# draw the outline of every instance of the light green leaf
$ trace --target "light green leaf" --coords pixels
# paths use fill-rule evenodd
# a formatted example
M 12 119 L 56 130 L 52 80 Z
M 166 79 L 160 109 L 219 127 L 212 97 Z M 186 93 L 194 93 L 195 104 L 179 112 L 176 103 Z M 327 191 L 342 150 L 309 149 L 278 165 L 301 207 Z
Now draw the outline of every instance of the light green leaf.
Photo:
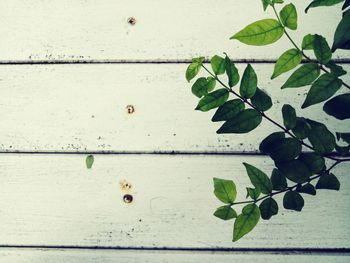
M 230 120 L 234 118 L 238 113 L 244 110 L 245 106 L 245 104 L 239 99 L 236 99 L 225 102 L 222 106 L 221 106 L 218 108 L 214 115 L 212 119 L 213 122 L 224 121 Z
M 308 167 L 302 162 L 299 160 L 293 160 L 289 161 L 280 163 L 276 163 L 278 168 L 281 172 L 284 175 L 290 180 L 296 183 L 303 183 L 307 181 L 312 174 Z
M 217 178 L 213 178 L 214 186 L 214 193 L 215 195 L 221 202 L 229 204 L 232 204 L 235 200 L 237 194 L 236 187 L 233 181 L 229 180 L 221 179 Z
M 227 100 L 229 96 L 229 92 L 225 89 L 219 89 L 204 96 L 199 102 L 195 110 L 199 110 L 205 112 L 218 107 L 224 104 Z
M 249 25 L 242 30 L 237 33 L 229 39 L 236 39 L 245 44 L 258 46 L 267 45 L 275 42 L 279 40 L 282 36 L 284 32 L 283 26 L 275 19 L 264 19 L 253 23 Z
M 339 3 L 345 1 L 343 0 L 313 0 L 307 7 L 305 10 L 305 13 L 307 13 L 310 8 L 312 8 L 322 6 L 331 6 Z
M 280 17 L 283 24 L 283 25 L 292 30 L 296 30 L 297 28 L 297 12 L 295 6 L 291 3 L 287 5 L 283 7 L 283 8 L 280 12 Z
M 199 58 L 194 58 L 193 57 L 192 62 L 188 67 L 186 71 L 186 78 L 189 83 L 199 72 L 201 67 L 204 60 L 204 57 L 197 57 Z
M 246 98 L 250 98 L 255 94 L 257 87 L 257 76 L 254 70 L 250 64 L 248 64 L 243 74 L 240 87 L 240 93 L 242 97 Z
M 295 49 L 290 49 L 282 54 L 277 61 L 275 65 L 273 74 L 270 79 L 273 79 L 286 72 L 294 68 L 300 64 L 302 60 L 302 54 L 299 50 Z
M 342 81 L 331 73 L 325 73 L 313 83 L 301 108 L 305 108 L 310 106 L 321 102 L 326 100 L 331 97 L 340 89 L 342 85 Z
M 234 225 L 233 236 L 233 242 L 235 242 L 248 233 L 255 227 L 258 222 L 260 218 L 260 210 L 257 205 L 253 204 L 248 204 L 243 208 L 242 212 L 243 213 L 239 215 L 235 221 Z
M 345 12 L 342 19 L 337 27 L 337 28 L 334 35 L 334 39 L 332 47 L 332 52 L 333 52 L 337 49 L 344 49 L 349 50 L 350 48 L 350 12 L 346 11 L 348 12 Z
M 320 69 L 318 65 L 319 64 L 311 63 L 307 63 L 298 68 L 288 79 L 284 85 L 283 84 L 282 89 L 287 88 L 292 88 L 305 86 L 311 84 L 320 74 Z
M 260 197 L 261 192 L 260 188 L 251 188 L 247 187 L 247 189 L 246 187 L 247 193 L 246 197 L 249 197 L 253 199 L 254 200 L 258 199 L 259 195 Z
M 255 188 L 259 188 L 263 194 L 269 194 L 272 190 L 272 184 L 268 176 L 263 172 L 257 168 L 247 163 L 243 163 L 246 169 L 248 175 L 252 184 L 253 184 Z
M 298 192 L 294 191 L 290 191 L 285 193 L 283 200 L 283 204 L 284 208 L 290 210 L 298 211 L 300 212 L 304 206 L 304 200 L 303 198 Z
M 257 127 L 261 122 L 262 118 L 261 114 L 257 111 L 253 109 L 247 109 L 238 113 L 236 117 L 234 119 L 226 121 L 217 132 L 218 134 L 231 133 L 247 133 L 251 131 Z
M 316 185 L 316 189 L 322 189 L 335 190 L 339 190 L 340 188 L 340 183 L 338 179 L 336 178 L 334 174 L 326 174 L 322 175 Z
M 86 165 L 87 169 L 91 169 L 94 162 L 94 157 L 93 155 L 89 155 L 87 156 L 85 162 L 86 160 Z
M 222 206 L 217 209 L 214 213 L 214 217 L 215 216 L 223 220 L 229 220 L 237 217 L 237 214 L 235 210 L 230 207 L 230 205 L 225 205 L 227 206 Z
M 302 49 L 305 50 L 313 50 L 314 48 L 314 43 L 315 35 L 309 34 L 305 36 L 304 37 L 302 43 Z
M 306 165 L 313 174 L 316 174 L 321 172 L 325 166 L 325 160 L 323 157 L 316 153 L 311 152 L 309 153 L 303 153 L 297 158 Z
M 260 211 L 261 215 L 261 218 L 265 220 L 269 220 L 272 216 L 278 214 L 278 205 L 276 201 L 272 198 L 271 197 L 262 201 L 262 202 L 259 206 Z
M 273 190 L 285 190 L 283 189 L 287 188 L 287 181 L 285 176 L 279 170 L 275 168 L 276 169 L 273 169 L 271 177 L 271 181 L 273 186 Z
M 311 131 L 308 137 L 308 139 L 316 152 L 322 154 L 320 155 L 324 154 L 331 153 L 335 147 L 336 143 L 335 137 L 334 136 L 327 128 L 324 124 L 313 121 L 308 119 L 309 120 L 307 120 L 311 127 Z
M 262 0 L 264 11 L 266 10 L 268 6 L 276 3 L 279 4 L 283 3 L 283 0 Z
M 240 77 L 238 71 L 238 70 L 235 65 L 229 58 L 227 55 L 225 58 L 225 65 L 226 73 L 228 77 L 229 88 L 230 86 L 231 88 L 236 85 L 239 81 Z
M 330 61 L 332 57 L 332 53 L 330 48 L 325 38 L 321 36 L 316 34 L 315 36 L 314 34 L 314 44 L 313 42 L 314 52 L 316 57 L 321 64 L 326 64 Z
M 297 187 L 296 191 L 300 193 L 303 193 L 312 195 L 316 195 L 316 190 L 314 186 L 309 183 L 306 184 L 300 187 Z
M 207 94 L 214 89 L 216 84 L 216 80 L 214 78 L 210 77 L 206 78 L 203 77 L 199 78 L 198 78 L 192 86 L 192 93 L 199 98 Z
M 295 109 L 290 105 L 288 104 L 284 104 L 282 108 L 282 112 L 284 125 L 288 130 L 291 129 L 292 129 L 296 126 L 297 122 L 297 118 Z
M 324 104 L 323 110 L 328 114 L 336 118 L 341 120 L 348 119 L 350 118 L 350 94 L 348 93 L 346 94 L 339 95 L 331 99 Z
M 221 57 L 217 55 L 216 55 L 212 57 L 211 62 L 211 66 L 213 70 L 213 71 L 216 75 L 220 75 L 225 73 L 225 62 L 224 58 Z
M 269 110 L 272 106 L 272 101 L 270 96 L 264 91 L 258 88 L 257 88 L 255 93 L 253 97 L 251 98 L 251 102 L 257 109 L 261 111 L 265 111 Z

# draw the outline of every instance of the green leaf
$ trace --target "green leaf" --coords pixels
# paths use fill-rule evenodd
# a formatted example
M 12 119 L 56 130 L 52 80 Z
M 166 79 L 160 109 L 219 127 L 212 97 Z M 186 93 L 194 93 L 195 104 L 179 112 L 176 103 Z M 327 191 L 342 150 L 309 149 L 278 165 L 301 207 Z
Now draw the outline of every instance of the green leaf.
M 349 144 L 350 144 L 350 133 L 341 133 L 337 132 L 336 135 L 338 140 L 342 139 L 344 141 Z
M 280 17 L 283 24 L 288 28 L 292 30 L 296 30 L 297 28 L 297 12 L 295 6 L 291 3 L 287 5 L 283 7 L 283 8 L 280 12 Z
M 225 102 L 222 106 L 221 106 L 218 108 L 214 115 L 212 119 L 213 122 L 224 121 L 230 120 L 234 118 L 238 113 L 244 110 L 245 106 L 245 104 L 239 99 L 236 99 Z
M 268 146 L 264 147 L 264 153 L 265 153 L 269 154 L 272 159 L 279 162 L 292 160 L 300 154 L 302 149 L 301 143 L 293 138 L 284 138 L 282 139 L 276 139 L 269 144 Z
M 246 169 L 248 175 L 252 184 L 253 184 L 255 188 L 259 188 L 263 194 L 269 194 L 272 190 L 272 184 L 268 176 L 263 172 L 257 168 L 247 163 L 243 163 Z
M 204 57 L 197 57 L 199 58 L 194 58 L 193 57 L 192 62 L 188 67 L 186 71 L 186 78 L 189 83 L 199 72 L 201 67 L 204 60 Z
M 235 242 L 248 233 L 255 227 L 259 220 L 260 216 L 260 210 L 257 205 L 253 204 L 248 204 L 243 208 L 242 212 L 243 213 L 239 215 L 235 221 L 234 225 L 233 236 L 233 242 Z
M 293 134 L 299 139 L 303 139 L 307 138 L 311 130 L 311 126 L 307 123 L 306 119 L 301 117 L 297 117 L 296 124 L 296 125 L 292 130 Z
M 273 169 L 271 177 L 271 181 L 273 186 L 273 190 L 285 190 L 283 189 L 287 188 L 287 181 L 285 176 L 279 170 L 275 168 L 276 169 Z
M 261 114 L 257 111 L 253 109 L 247 109 L 238 113 L 236 117 L 234 119 L 226 121 L 217 132 L 218 134 L 229 133 L 247 133 L 251 131 L 257 127 L 261 122 L 262 118 Z
M 273 79 L 286 72 L 294 68 L 300 64 L 302 60 L 302 54 L 299 50 L 295 49 L 290 49 L 282 54 L 277 61 L 275 65 L 273 74 L 270 79 Z
M 288 79 L 284 85 L 283 84 L 282 89 L 287 88 L 292 88 L 305 86 L 311 84 L 320 74 L 320 69 L 318 65 L 319 64 L 311 63 L 307 63 L 298 68 Z
M 338 153 L 342 156 L 347 156 L 350 150 L 350 145 L 346 146 L 341 146 L 337 145 L 336 144 L 335 149 L 337 152 Z
M 305 50 L 313 50 L 314 48 L 314 43 L 315 35 L 309 34 L 307 35 L 305 35 L 302 42 L 302 49 Z
M 225 58 L 225 65 L 226 73 L 228 77 L 229 88 L 230 86 L 231 88 L 236 85 L 239 81 L 240 77 L 238 71 L 238 70 L 235 65 L 229 58 L 227 55 Z
M 283 205 L 285 209 L 287 209 L 297 211 L 301 211 L 304 205 L 304 200 L 302 196 L 298 193 L 294 191 L 290 191 L 285 193 L 283 200 Z
M 331 61 L 328 62 L 325 66 L 329 68 L 331 71 L 331 73 L 338 77 L 341 76 L 345 75 L 348 73 L 343 69 L 344 68 L 340 66 L 335 64 L 335 62 L 331 60 Z
M 307 181 L 312 174 L 308 167 L 302 162 L 299 160 L 293 160 L 286 162 L 276 163 L 277 166 L 280 171 L 290 180 L 296 183 L 303 183 Z
M 227 100 L 229 96 L 229 92 L 225 89 L 219 89 L 204 96 L 199 102 L 195 110 L 199 110 L 205 112 L 218 107 L 224 104 Z
M 285 138 L 285 133 L 283 132 L 274 132 L 266 137 L 261 143 L 259 147 L 260 152 L 266 154 L 268 154 L 270 151 L 270 145 L 274 143 L 274 142 Z
M 243 74 L 240 87 L 240 93 L 242 97 L 246 98 L 250 98 L 256 93 L 257 87 L 257 76 L 254 70 L 250 64 L 248 64 Z
M 254 200 L 258 199 L 259 195 L 260 197 L 261 192 L 260 188 L 251 188 L 247 187 L 246 190 L 247 188 L 247 193 L 246 197 L 250 197 Z
M 275 19 L 264 19 L 253 23 L 249 25 L 242 30 L 237 33 L 229 39 L 236 39 L 245 44 L 258 46 L 267 45 L 275 42 L 279 40 L 282 36 L 284 32 L 283 26 Z
M 232 204 L 235 200 L 237 194 L 236 187 L 233 181 L 229 180 L 221 179 L 217 178 L 213 178 L 214 186 L 214 193 L 215 195 L 221 202 L 229 204 Z
M 272 216 L 278 214 L 278 205 L 276 201 L 272 198 L 271 197 L 262 201 L 262 202 L 259 206 L 260 211 L 261 215 L 261 218 L 265 220 L 269 220 Z
M 316 191 L 314 186 L 309 183 L 306 184 L 300 187 L 297 187 L 296 191 L 300 193 L 303 193 L 312 195 L 316 195 Z
M 346 94 L 339 95 L 331 99 L 324 104 L 323 110 L 329 115 L 341 120 L 348 119 L 350 118 L 350 93 Z
M 270 96 L 264 91 L 258 88 L 257 89 L 254 96 L 252 97 L 251 98 L 251 102 L 257 109 L 261 111 L 265 111 L 269 110 L 272 106 L 272 101 Z
M 214 89 L 216 84 L 216 80 L 214 78 L 210 77 L 206 78 L 202 77 L 200 78 L 198 78 L 192 86 L 192 93 L 199 98 L 200 98 L 207 94 Z
M 339 190 L 340 188 L 340 183 L 337 178 L 336 178 L 334 174 L 326 174 L 322 175 L 316 185 L 316 189 L 324 189 L 335 190 Z
M 339 90 L 342 85 L 342 81 L 331 73 L 325 73 L 313 83 L 310 90 L 307 95 L 306 99 L 301 107 L 304 108 L 308 107 L 326 100 L 332 96 Z
M 282 108 L 282 112 L 284 125 L 288 130 L 291 129 L 292 129 L 296 126 L 297 122 L 296 112 L 294 108 L 290 105 L 288 104 L 284 104 Z
M 211 66 L 213 70 L 213 71 L 216 75 L 220 75 L 225 73 L 225 62 L 224 58 L 221 57 L 217 55 L 216 55 L 212 57 L 211 62 Z
M 222 206 L 217 209 L 214 213 L 214 217 L 215 216 L 223 220 L 229 220 L 237 217 L 237 214 L 235 210 L 230 207 L 230 205 L 225 205 L 227 206 Z
M 350 6 L 350 0 L 345 0 L 345 2 L 342 8 L 342 10 L 344 10 L 348 7 Z
M 315 36 L 314 34 L 314 41 L 313 46 L 315 55 L 318 60 L 321 64 L 326 64 L 330 61 L 332 57 L 332 53 L 330 48 L 325 38 L 321 36 L 316 34 Z
M 320 173 L 323 169 L 325 166 L 325 160 L 323 157 L 316 153 L 311 152 L 311 153 L 301 153 L 298 159 L 306 165 L 310 171 L 314 174 Z
M 86 160 L 86 165 L 87 169 L 91 169 L 94 162 L 94 157 L 93 155 L 89 155 L 87 156 L 85 162 Z
M 345 12 L 342 19 L 337 27 L 337 28 L 334 35 L 334 39 L 332 47 L 332 52 L 333 52 L 337 49 L 350 49 L 350 12 Z
M 313 0 L 308 6 L 305 10 L 306 14 L 310 8 L 312 8 L 322 6 L 331 6 L 339 3 L 345 1 L 343 0 Z
M 324 154 L 331 153 L 335 147 L 336 143 L 334 135 L 329 131 L 325 125 L 311 120 L 307 120 L 311 127 L 311 131 L 308 137 L 309 140 L 315 151 L 316 152 L 320 153 L 321 155 Z

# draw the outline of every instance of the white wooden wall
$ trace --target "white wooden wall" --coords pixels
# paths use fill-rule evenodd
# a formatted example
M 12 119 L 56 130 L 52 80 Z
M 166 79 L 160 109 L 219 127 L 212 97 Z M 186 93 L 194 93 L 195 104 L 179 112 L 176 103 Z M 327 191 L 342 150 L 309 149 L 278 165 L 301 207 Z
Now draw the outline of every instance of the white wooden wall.
M 210 123 L 211 115 L 194 111 L 197 100 L 192 96 L 184 75 L 187 63 L 193 56 L 203 55 L 207 57 L 225 51 L 237 61 L 250 61 L 256 69 L 260 83 L 272 96 L 276 105 L 268 114 L 281 121 L 280 108 L 286 102 L 298 106 L 304 97 L 306 89 L 281 92 L 279 88 L 287 75 L 270 82 L 274 60 L 290 46 L 286 38 L 272 46 L 258 48 L 245 46 L 227 38 L 249 23 L 273 14 L 263 12 L 259 0 L 193 0 L 0 0 L 0 262 L 12 263 L 23 262 L 73 263 L 92 262 L 308 262 L 350 262 L 350 217 L 349 208 L 350 188 L 349 165 L 339 166 L 336 171 L 342 184 L 339 192 L 320 191 L 317 198 L 307 197 L 303 213 L 284 211 L 268 222 L 261 222 L 254 231 L 237 243 L 231 243 L 232 224 L 213 218 L 212 213 L 219 204 L 212 194 L 212 177 L 216 176 L 235 180 L 241 199 L 249 182 L 241 163 L 246 160 L 269 173 L 273 166 L 269 158 L 256 154 L 258 142 L 275 128 L 265 123 L 251 135 L 215 135 L 218 124 Z M 314 9 L 307 16 L 302 12 L 309 0 L 294 1 L 299 8 L 300 30 L 292 35 L 299 42 L 306 33 L 321 33 L 331 42 L 333 32 L 340 18 L 340 7 Z M 305 111 L 305 115 L 318 119 L 338 131 L 348 131 L 349 123 L 340 123 L 318 112 L 321 108 L 316 106 Z M 89 152 L 94 154 L 95 162 L 91 171 L 85 168 L 85 158 Z M 345 63 L 350 57 L 350 52 L 338 52 L 335 57 Z M 133 196 L 133 202 L 127 205 L 122 198 L 127 192 Z M 132 105 L 135 110 L 131 115 L 127 113 L 126 105 Z M 127 22 L 133 16 L 137 22 L 133 25 Z M 350 66 L 343 64 L 345 68 L 350 72 Z M 239 69 L 246 65 L 240 62 Z M 127 182 L 132 188 L 124 187 Z

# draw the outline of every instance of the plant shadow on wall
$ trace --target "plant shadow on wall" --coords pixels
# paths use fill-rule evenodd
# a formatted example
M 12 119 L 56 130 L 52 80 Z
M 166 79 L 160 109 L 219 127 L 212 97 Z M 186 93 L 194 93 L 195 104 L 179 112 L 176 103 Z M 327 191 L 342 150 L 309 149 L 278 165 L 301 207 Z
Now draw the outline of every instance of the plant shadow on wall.
M 288 103 L 282 106 L 283 126 L 264 113 L 273 106 L 270 96 L 257 86 L 257 76 L 252 66 L 248 64 L 241 78 L 235 65 L 225 53 L 225 58 L 214 55 L 210 61 L 212 72 L 204 64 L 204 57 L 194 58 L 186 70 L 186 79 L 191 82 L 203 68 L 209 75 L 207 78 L 203 77 L 197 79 L 192 86 L 192 93 L 200 99 L 196 109 L 205 112 L 218 107 L 211 121 L 216 122 L 225 121 L 216 133 L 221 134 L 232 133 L 237 134 L 250 132 L 260 125 L 263 119 L 275 125 L 278 131 L 271 134 L 262 141 L 259 147 L 260 152 L 268 155 L 273 159 L 275 166 L 270 177 L 251 164 L 243 163 L 254 188 L 247 187 L 247 201 L 236 201 L 236 187 L 234 181 L 214 178 L 214 193 L 219 200 L 225 204 L 217 209 L 213 215 L 224 220 L 235 219 L 233 233 L 233 241 L 237 241 L 252 230 L 257 224 L 260 218 L 267 220 L 278 213 L 279 207 L 273 196 L 283 194 L 283 207 L 288 210 L 301 211 L 304 205 L 302 194 L 316 195 L 316 189 L 340 190 L 340 183 L 332 171 L 336 166 L 349 161 L 350 133 L 340 133 L 335 131 L 335 135 L 322 123 L 296 115 L 295 109 Z M 301 109 L 326 101 L 322 111 L 333 117 L 343 121 L 350 118 L 350 93 L 334 94 L 341 89 L 350 89 L 349 85 L 343 82 L 341 78 L 347 73 L 332 60 L 332 54 L 338 49 L 350 49 L 350 0 L 313 0 L 305 11 L 318 6 L 330 6 L 343 2 L 342 18 L 335 31 L 332 49 L 323 36 L 316 34 L 309 34 L 304 37 L 300 48 L 289 35 L 289 30 L 297 30 L 297 11 L 292 3 L 284 5 L 279 12 L 275 9 L 277 4 L 284 4 L 282 0 L 262 0 L 264 10 L 271 7 L 276 17 L 253 22 L 230 38 L 246 44 L 258 46 L 271 44 L 279 40 L 283 35 L 290 40 L 292 48 L 284 52 L 275 64 L 271 80 L 299 66 L 291 75 L 281 88 L 296 88 L 311 85 Z M 236 205 L 245 205 L 239 215 L 235 210 Z M 218 76 L 226 73 L 227 77 L 227 85 Z M 216 83 L 222 87 L 214 91 Z M 235 99 L 228 100 L 231 94 Z M 239 88 L 234 87 L 240 82 Z M 313 52 L 314 58 L 309 57 Z M 326 164 L 326 158 L 330 164 Z

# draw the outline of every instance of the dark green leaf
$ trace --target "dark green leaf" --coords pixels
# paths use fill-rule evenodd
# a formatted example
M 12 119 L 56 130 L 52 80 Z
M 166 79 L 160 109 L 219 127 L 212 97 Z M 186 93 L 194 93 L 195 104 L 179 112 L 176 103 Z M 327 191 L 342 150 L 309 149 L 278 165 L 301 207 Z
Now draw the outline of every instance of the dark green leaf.
M 344 10 L 348 7 L 350 6 L 350 0 L 345 0 L 345 2 L 342 8 L 342 10 Z
M 304 200 L 302 196 L 298 193 L 294 191 L 288 191 L 284 196 L 283 201 L 283 205 L 285 209 L 287 209 L 297 211 L 301 211 L 304 205 Z
M 314 37 L 314 52 L 316 57 L 321 64 L 326 64 L 330 61 L 332 57 L 332 53 L 330 48 L 325 38 L 321 36 L 316 34 Z
M 214 217 L 215 216 L 223 220 L 229 220 L 237 217 L 237 214 L 235 210 L 230 207 L 230 205 L 225 205 L 227 206 L 222 206 L 217 209 L 214 213 Z
M 227 55 L 225 58 L 225 65 L 226 73 L 228 77 L 229 88 L 230 87 L 232 87 L 236 85 L 239 81 L 240 77 L 238 71 L 238 70 L 235 65 L 229 58 Z
M 336 135 L 338 140 L 342 139 L 344 141 L 349 144 L 350 144 L 350 133 L 341 133 L 337 132 Z
M 271 177 L 271 181 L 273 186 L 273 190 L 285 190 L 283 189 L 287 188 L 287 182 L 286 178 L 277 168 L 273 169 Z
M 323 169 L 325 165 L 325 160 L 323 157 L 316 153 L 301 153 L 298 159 L 306 165 L 313 174 L 315 174 L 320 173 Z
M 276 164 L 279 170 L 290 180 L 296 183 L 303 183 L 307 181 L 312 174 L 311 172 L 305 164 L 299 160 L 292 160 L 287 162 L 277 163 Z
M 94 156 L 92 155 L 88 155 L 86 158 L 86 167 L 89 169 L 91 169 L 94 162 Z
M 238 113 L 244 110 L 245 106 L 245 104 L 239 99 L 235 99 L 226 102 L 221 106 L 218 108 L 212 119 L 213 122 L 221 121 L 225 121 L 233 119 Z
M 345 12 L 342 19 L 339 24 L 335 32 L 334 36 L 334 40 L 332 48 L 333 53 L 336 49 L 350 49 L 350 12 Z
M 340 183 L 337 178 L 336 178 L 334 174 L 325 174 L 323 175 L 322 175 L 316 185 L 316 188 L 319 189 L 340 190 Z
M 279 162 L 292 160 L 300 154 L 302 149 L 301 143 L 293 138 L 284 138 L 282 139 L 277 139 L 271 142 L 268 146 L 264 147 L 264 152 L 270 155 L 270 157 L 274 160 Z
M 313 83 L 302 106 L 302 108 L 305 108 L 310 106 L 321 102 L 326 100 L 332 96 L 339 90 L 342 85 L 342 81 L 332 74 L 330 73 L 325 73 Z
M 224 58 L 216 55 L 212 57 L 211 62 L 211 66 L 213 70 L 213 71 L 216 75 L 220 75 L 225 73 L 225 62 Z
M 318 123 L 314 121 L 308 120 L 307 120 L 311 127 L 311 131 L 308 137 L 309 140 L 313 147 L 315 151 L 321 154 L 324 154 L 331 153 L 335 147 L 336 143 L 334 135 L 330 132 L 324 124 Z
M 207 94 L 214 89 L 216 84 L 216 80 L 214 78 L 210 77 L 206 78 L 202 77 L 196 80 L 192 87 L 192 93 L 199 98 Z
M 299 65 L 302 60 L 302 54 L 299 50 L 295 49 L 290 49 L 282 54 L 277 61 L 275 65 L 273 74 L 271 78 L 272 79 L 273 79 L 282 74 L 294 68 Z
M 331 71 L 331 73 L 338 77 L 341 76 L 345 75 L 347 72 L 340 66 L 335 64 L 335 62 L 331 60 L 331 61 L 328 62 L 325 66 L 329 68 Z
M 305 86 L 311 84 L 318 77 L 320 73 L 320 69 L 318 65 L 319 64 L 311 63 L 307 63 L 298 68 L 288 79 L 284 85 L 283 84 L 282 89 L 287 88 L 292 88 Z
M 263 172 L 257 168 L 247 163 L 243 163 L 246 169 L 248 175 L 252 184 L 253 184 L 255 188 L 259 188 L 263 194 L 269 194 L 272 190 L 272 184 L 268 176 Z
M 221 179 L 217 178 L 213 178 L 214 186 L 214 193 L 215 195 L 221 202 L 229 204 L 232 204 L 235 200 L 237 193 L 235 184 L 230 180 Z
M 298 192 L 312 195 L 316 195 L 316 191 L 314 186 L 309 183 L 306 184 L 296 189 L 297 192 L 298 190 Z
M 243 213 L 239 215 L 235 221 L 234 225 L 233 236 L 233 242 L 235 242 L 248 233 L 255 227 L 259 220 L 260 216 L 260 210 L 256 204 L 248 204 L 243 208 L 242 212 Z
M 264 19 L 253 23 L 249 25 L 242 30 L 237 33 L 229 39 L 236 39 L 243 43 L 250 45 L 254 45 L 258 46 L 267 45 L 275 42 L 279 40 L 282 36 L 284 32 L 283 26 L 275 19 Z
M 282 108 L 282 112 L 284 125 L 287 129 L 292 129 L 296 126 L 297 122 L 296 112 L 294 108 L 290 105 L 288 104 L 284 104 Z
M 259 147 L 260 152 L 265 154 L 269 154 L 270 150 L 271 144 L 275 143 L 275 142 L 285 138 L 285 133 L 283 132 L 274 132 L 265 138 L 261 143 Z
M 257 89 L 255 95 L 251 98 L 251 102 L 257 109 L 261 111 L 265 111 L 269 110 L 272 106 L 272 102 L 271 98 L 267 93 L 262 90 L 258 88 Z
M 307 138 L 311 130 L 311 127 L 304 118 L 297 117 L 296 124 L 296 125 L 292 130 L 293 134 L 298 138 L 300 139 L 304 139 Z
M 194 78 L 199 72 L 201 67 L 204 60 L 204 57 L 197 57 L 199 58 L 194 58 L 193 57 L 192 62 L 188 67 L 186 71 L 186 78 L 188 82 Z
M 262 191 L 258 188 L 248 188 L 250 187 L 246 188 L 247 189 L 247 193 L 246 197 L 249 197 L 253 199 L 254 200 L 255 200 L 260 196 L 261 192 Z
M 283 8 L 280 12 L 280 17 L 283 24 L 288 28 L 292 30 L 296 30 L 297 28 L 297 12 L 295 6 L 291 3 L 287 5 L 283 7 Z
M 328 114 L 336 118 L 341 120 L 348 119 L 350 118 L 350 94 L 342 94 L 331 99 L 324 104 L 323 110 Z
M 262 118 L 261 114 L 257 111 L 253 109 L 247 109 L 238 113 L 236 117 L 235 118 L 224 123 L 221 127 L 217 132 L 218 134 L 229 133 L 247 133 L 254 129 L 261 123 L 262 119 Z
M 305 10 L 306 14 L 307 12 L 310 8 L 312 8 L 322 6 L 331 6 L 339 3 L 345 1 L 343 0 L 313 0 Z
M 310 50 L 314 49 L 314 43 L 315 35 L 309 34 L 305 36 L 304 37 L 302 43 L 302 49 L 305 50 Z
M 248 64 L 243 74 L 240 87 L 240 93 L 242 97 L 246 98 L 250 98 L 255 94 L 257 87 L 257 76 L 254 70 L 250 64 Z
M 218 107 L 224 104 L 227 100 L 229 96 L 229 92 L 225 89 L 219 89 L 204 96 L 199 102 L 195 110 L 199 110 L 205 112 Z
M 337 152 L 338 153 L 342 156 L 346 156 L 349 153 L 350 149 L 350 145 L 346 146 L 341 146 L 337 145 L 336 144 L 335 149 Z
M 276 201 L 272 198 L 271 197 L 262 201 L 262 202 L 259 206 L 260 211 L 261 215 L 261 218 L 265 220 L 269 220 L 272 216 L 278 214 L 278 205 Z

